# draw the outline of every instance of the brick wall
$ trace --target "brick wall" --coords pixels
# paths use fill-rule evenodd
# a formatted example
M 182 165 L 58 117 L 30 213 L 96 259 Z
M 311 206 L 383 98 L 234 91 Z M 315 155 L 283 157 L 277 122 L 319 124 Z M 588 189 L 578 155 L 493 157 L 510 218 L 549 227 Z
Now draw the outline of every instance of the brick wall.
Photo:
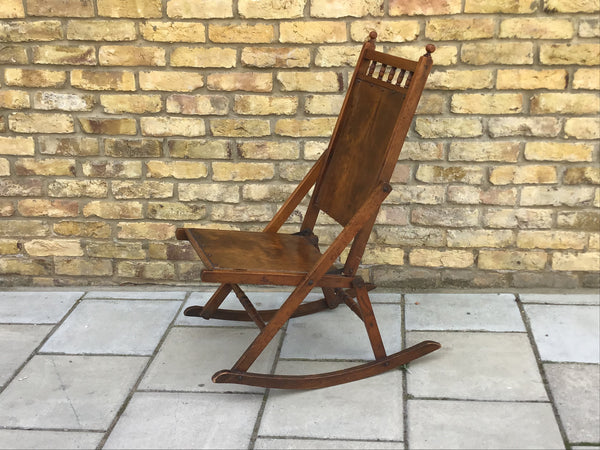
M 0 19 L 0 286 L 141 283 L 196 283 L 201 266 L 187 243 L 175 241 L 174 228 L 184 225 L 260 230 L 326 146 L 361 44 L 371 29 L 379 31 L 379 49 L 412 59 L 422 54 L 426 43 L 435 42 L 434 69 L 393 179 L 394 190 L 382 208 L 364 262 L 363 273 L 380 285 L 413 288 L 573 288 L 598 286 L 600 245 L 599 96 L 600 83 L 599 0 L 1 0 Z M 316 230 L 324 243 L 330 242 L 337 228 L 324 218 Z M 286 230 L 296 231 L 303 213 L 299 210 Z

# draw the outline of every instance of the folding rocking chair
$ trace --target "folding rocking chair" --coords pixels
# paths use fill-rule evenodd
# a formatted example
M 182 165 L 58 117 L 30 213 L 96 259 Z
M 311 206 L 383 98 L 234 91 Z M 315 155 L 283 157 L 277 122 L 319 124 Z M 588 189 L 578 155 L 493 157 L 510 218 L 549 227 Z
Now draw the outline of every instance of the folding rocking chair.
M 212 380 L 216 383 L 233 383 L 272 388 L 311 389 L 331 386 L 366 378 L 392 369 L 441 348 L 438 342 L 426 341 L 390 355 L 386 354 L 368 294 L 373 285 L 366 284 L 356 273 L 381 204 L 392 189 L 389 182 L 432 65 L 433 45 L 426 45 L 427 53 L 416 62 L 375 51 L 376 32 L 371 32 L 369 41 L 364 44 L 328 148 L 262 232 L 255 232 L 186 228 L 177 229 L 177 238 L 189 241 L 206 267 L 200 276 L 203 281 L 221 283 L 205 306 L 191 306 L 185 310 L 185 315 L 228 320 L 253 321 L 262 330 L 231 369 L 214 373 Z M 339 371 L 312 375 L 286 375 L 251 373 L 248 369 L 288 319 L 336 307 L 344 302 L 364 323 L 375 357 L 374 361 Z M 257 311 L 241 288 L 240 284 L 291 286 L 296 287 L 278 310 Z M 313 230 L 320 210 L 342 225 L 343 229 L 323 253 L 319 249 Z M 277 232 L 314 185 L 313 192 L 299 232 L 295 234 L 284 234 Z M 244 310 L 218 309 L 231 290 L 236 294 Z M 302 303 L 312 289 L 322 288 L 324 299 Z M 342 269 L 336 269 L 333 264 L 351 242 L 352 244 Z

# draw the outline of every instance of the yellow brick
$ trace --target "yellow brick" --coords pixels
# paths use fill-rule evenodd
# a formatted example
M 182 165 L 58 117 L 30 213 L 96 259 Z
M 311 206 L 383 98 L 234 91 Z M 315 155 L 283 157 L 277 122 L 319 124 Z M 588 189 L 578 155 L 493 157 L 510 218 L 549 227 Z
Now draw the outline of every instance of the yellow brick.
M 482 168 L 469 166 L 449 166 L 449 167 L 420 164 L 416 172 L 415 177 L 416 180 L 427 183 L 442 183 L 446 184 L 455 182 L 471 184 L 481 184 L 484 177 L 484 172 Z
M 451 100 L 451 112 L 461 114 L 514 114 L 522 112 L 523 98 L 522 94 L 454 94 Z
M 533 64 L 533 60 L 534 48 L 532 43 L 510 42 L 499 42 L 489 43 L 467 43 L 462 46 L 461 55 L 461 59 L 464 63 L 477 65 L 498 64 L 509 64 L 513 65 L 522 64 Z
M 433 56 L 434 65 L 437 67 L 441 66 L 456 65 L 458 58 L 458 51 L 455 45 L 436 45 L 436 50 Z M 425 47 L 422 45 L 403 45 L 398 47 L 389 49 L 389 53 L 406 59 L 417 60 L 425 53 Z M 440 72 L 439 70 L 435 70 L 430 76 Z
M 145 90 L 174 91 L 185 92 L 190 92 L 195 90 L 204 86 L 204 80 L 203 75 L 196 72 L 174 71 L 139 71 L 139 77 L 140 89 Z
M 558 118 L 552 117 L 493 117 L 488 120 L 488 131 L 491 137 L 510 136 L 528 136 L 551 137 L 555 137 L 559 134 L 561 127 Z
M 34 155 L 35 151 L 35 143 L 32 137 L 0 137 L 0 154 L 5 155 L 17 155 L 21 156 Z
M 16 259 L 8 259 L 0 260 L 0 273 L 6 274 L 26 276 L 38 276 L 49 275 L 51 272 L 50 266 L 46 261 L 38 260 L 24 260 L 21 258 Z
M 91 201 L 84 206 L 83 211 L 83 215 L 86 217 L 96 216 L 105 219 L 138 219 L 143 218 L 142 204 L 138 202 L 127 202 L 105 201 Z
M 120 135 L 120 134 L 127 135 L 133 135 L 137 134 L 136 120 L 131 118 L 111 119 L 105 119 L 79 118 L 79 122 L 82 129 L 85 133 L 97 134 Z
M 600 65 L 600 44 L 590 43 L 575 43 L 571 44 L 540 44 L 540 63 L 548 65 L 566 65 L 570 64 L 587 66 Z
M 16 254 L 20 253 L 19 245 L 17 240 L 8 240 L 0 239 L 0 255 L 3 255 Z
M 490 173 L 490 182 L 495 185 L 518 184 L 551 184 L 557 182 L 557 177 L 556 168 L 552 166 L 538 166 L 528 165 L 526 166 L 502 166 L 493 168 Z
M 404 264 L 404 250 L 400 248 L 388 247 L 367 247 L 367 248 L 360 263 L 367 265 L 391 265 L 400 266 Z M 342 256 L 344 260 L 347 256 L 346 251 Z
M 229 98 L 219 95 L 197 95 L 175 94 L 169 96 L 166 101 L 166 111 L 170 113 L 175 113 L 199 115 L 226 115 L 229 111 Z
M 552 256 L 552 269 L 560 271 L 574 271 L 597 272 L 600 265 L 600 252 L 567 253 L 561 253 L 555 252 Z
M 594 195 L 594 188 L 579 187 L 557 187 L 535 186 L 527 186 L 522 188 L 521 197 L 521 205 L 528 206 L 577 206 L 588 205 L 593 201 Z
M 547 256 L 545 252 L 541 251 L 521 251 L 499 250 L 480 250 L 478 260 L 478 268 L 485 270 L 543 270 L 547 262 Z
M 465 0 L 465 6 L 464 13 L 517 13 L 521 14 L 534 12 L 538 9 L 540 1 L 538 0 L 492 0 L 494 1 L 486 0 Z
M 158 140 L 146 139 L 136 140 L 138 139 L 114 139 L 106 138 L 104 141 L 104 155 L 111 157 L 134 157 L 138 158 L 151 157 L 157 157 L 161 156 L 162 145 L 162 141 Z
M 382 16 L 384 7 L 382 0 L 346 0 L 342 2 L 333 2 L 330 0 L 311 0 L 311 4 L 310 13 L 312 17 L 331 18 L 337 18 L 350 16 L 352 17 L 375 16 Z
M 600 21 L 592 19 L 590 20 L 582 20 L 580 23 L 578 32 L 579 36 L 585 38 L 589 38 L 600 37 Z
M 418 0 L 390 0 L 389 5 L 389 15 L 394 16 L 419 15 L 440 15 L 459 14 L 461 11 L 461 0 L 432 0 L 425 2 Z
M 204 120 L 192 118 L 168 117 L 144 117 L 140 119 L 140 124 L 143 136 L 172 136 L 176 135 L 185 136 L 201 136 L 205 134 L 205 125 Z
M 56 239 L 52 240 L 33 240 L 25 243 L 24 247 L 27 253 L 31 256 L 83 256 L 83 250 L 81 246 L 81 242 L 78 240 L 73 240 Z
M 117 275 L 121 277 L 128 278 L 159 280 L 175 280 L 175 271 L 174 264 L 170 262 L 150 261 L 122 261 L 117 264 Z
M 27 51 L 25 47 L 21 45 L 17 46 L 17 45 L 12 46 L 8 45 L 3 47 L 0 51 L 0 63 L 5 64 L 28 64 L 29 61 Z
M 592 162 L 594 149 L 592 145 L 585 144 L 558 142 L 526 142 L 524 155 L 527 160 L 540 161 L 563 161 L 576 162 L 585 161 Z
M 495 22 L 493 19 L 483 18 L 465 18 L 453 19 L 429 19 L 426 24 L 425 34 L 427 38 L 437 40 L 459 40 L 459 41 L 489 38 L 494 37 Z
M 236 95 L 234 99 L 234 111 L 239 114 L 246 115 L 291 115 L 295 114 L 298 106 L 298 98 L 293 96 L 276 96 L 240 95 Z
M 5 71 L 5 83 L 10 86 L 35 87 L 62 87 L 66 81 L 66 72 L 62 71 L 46 70 L 28 69 L 6 68 Z
M 145 199 L 150 198 L 169 198 L 173 196 L 173 184 L 168 182 L 156 181 L 145 181 L 139 182 L 135 181 L 122 181 L 112 180 L 112 194 L 117 199 L 124 199 L 141 198 Z
M 211 0 L 210 2 L 194 0 L 170 0 L 167 4 L 167 16 L 174 18 L 199 18 L 203 19 L 222 18 L 232 17 L 233 13 L 232 0 Z
M 230 185 L 223 183 L 194 183 L 179 183 L 179 200 L 184 201 L 220 202 L 225 203 L 238 203 L 240 199 L 239 191 L 239 187 L 235 185 Z
M 255 67 L 284 67 L 288 68 L 299 67 L 309 67 L 310 63 L 310 50 L 307 48 L 285 47 L 246 47 L 242 49 L 241 60 L 243 65 Z
M 231 25 L 209 24 L 208 34 L 210 41 L 218 43 L 243 43 L 247 44 L 254 43 L 269 43 L 274 41 L 275 33 L 273 25 L 267 24 L 252 24 L 244 23 L 237 25 Z
M 246 205 L 214 204 L 210 216 L 213 221 L 238 222 L 266 222 L 270 220 L 274 213 L 274 205 L 254 205 L 249 209 Z
M 191 140 L 184 140 L 180 139 L 168 141 L 169 156 L 172 158 L 179 158 L 192 159 L 196 158 L 201 159 L 229 159 L 231 156 L 231 152 L 228 141 L 224 140 L 211 139 L 209 140 L 201 140 L 197 139 Z M 159 152 L 154 156 L 160 156 L 160 152 Z
M 108 190 L 108 185 L 106 181 L 100 180 L 58 180 L 48 184 L 48 195 L 51 197 L 91 197 L 95 198 L 106 197 Z
M 89 177 L 112 178 L 140 178 L 142 174 L 141 165 L 141 161 L 87 161 L 82 163 L 82 169 L 84 176 Z
M 194 179 L 205 178 L 208 174 L 208 168 L 206 164 L 201 162 L 181 161 L 148 161 L 146 165 L 149 177 L 154 178 L 167 178 L 171 177 L 179 179 Z
M 62 25 L 60 21 L 52 20 L 40 20 L 38 21 L 16 21 L 0 23 L 0 42 L 17 42 L 40 41 L 50 41 L 63 39 Z
M 358 59 L 358 56 L 360 52 L 360 48 L 356 47 L 328 45 L 329 46 L 322 46 L 317 49 L 317 53 L 315 57 L 315 65 L 322 67 L 331 67 L 348 66 L 353 67 Z
M 63 236 L 71 236 L 88 237 L 100 239 L 105 239 L 111 237 L 111 227 L 108 223 L 104 222 L 91 221 L 87 220 L 85 222 L 79 221 L 70 221 L 64 220 L 54 224 L 53 229 L 54 233 Z M 88 255 L 92 255 L 89 253 L 90 243 L 89 241 L 86 246 L 88 250 Z M 102 245 L 106 245 L 103 242 Z
M 526 248 L 531 249 L 535 248 L 540 249 L 573 249 L 582 250 L 587 243 L 587 237 L 585 233 L 581 232 L 562 231 L 530 230 L 520 230 L 517 236 L 517 246 L 521 248 Z
M 70 20 L 67 25 L 67 39 L 72 40 L 113 41 L 132 41 L 136 39 L 136 32 L 135 23 L 131 21 L 97 20 Z
M 23 220 L 3 220 L 3 225 L 0 229 L 0 237 L 13 238 L 18 235 L 23 237 L 27 236 L 36 237 L 43 237 L 49 235 L 49 228 L 46 221 L 29 219 Z
M 514 242 L 514 236 L 513 231 L 507 230 L 448 230 L 447 233 L 448 246 L 451 247 L 478 248 L 500 248 L 512 246 Z
M 520 144 L 517 142 L 451 142 L 448 154 L 448 161 L 496 161 L 517 162 L 520 149 Z
M 120 45 L 118 46 L 101 46 L 99 50 L 99 61 L 101 65 L 128 66 L 164 66 L 166 62 L 164 49 L 156 47 L 149 47 Z
M 94 15 L 94 6 L 92 1 L 88 0 L 47 0 L 43 1 L 31 0 L 25 0 L 27 5 L 27 14 L 31 16 L 44 16 L 67 17 L 90 17 Z
M 241 17 L 246 18 L 269 19 L 289 19 L 302 17 L 307 0 L 238 0 L 238 10 Z
M 0 108 L 13 109 L 22 109 L 29 108 L 30 106 L 29 94 L 25 91 L 11 90 L 4 90 L 0 92 Z
M 480 119 L 462 118 L 444 118 L 440 119 L 424 118 L 416 118 L 415 131 L 422 137 L 429 138 L 452 137 L 476 137 L 483 135 L 483 128 Z
M 135 91 L 135 77 L 133 73 L 128 71 L 91 71 L 79 69 L 74 69 L 71 73 L 71 86 L 86 90 L 91 90 L 95 91 L 100 90 L 131 91 Z
M 575 94 L 567 93 L 541 93 L 535 95 L 531 101 L 531 114 L 597 114 L 600 110 L 600 96 L 596 94 L 587 94 L 579 93 Z
M 258 141 L 253 141 L 249 142 L 240 142 L 237 146 L 240 157 L 247 159 L 253 159 L 288 160 L 294 160 L 298 159 L 300 153 L 298 144 L 295 142 L 280 142 Z
M 591 184 L 600 184 L 600 167 L 568 167 L 564 173 L 563 179 L 563 183 L 572 185 Z
M 36 92 L 33 99 L 33 105 L 34 109 L 49 110 L 76 111 L 89 111 L 93 109 L 95 101 L 94 95 L 84 94 L 75 94 L 56 92 Z
M 544 3 L 544 7 L 545 11 L 550 12 L 573 13 L 577 13 L 581 12 L 588 13 L 598 12 L 600 10 L 600 6 L 597 0 L 546 0 Z
M 34 46 L 32 50 L 32 59 L 33 63 L 38 64 L 76 65 L 97 65 L 95 49 L 93 46 L 87 46 L 83 45 L 79 46 L 55 45 L 41 45 L 39 46 Z
M 460 250 L 448 250 L 442 251 L 426 249 L 415 249 L 409 252 L 409 262 L 411 266 L 434 267 L 467 268 L 473 265 L 474 261 L 474 256 L 472 252 Z
M 69 159 L 44 159 L 20 158 L 15 163 L 15 173 L 20 176 L 36 175 L 49 176 L 75 176 L 75 160 Z
M 56 200 L 40 199 L 22 199 L 24 200 L 19 200 L 17 209 L 22 216 L 37 216 L 60 217 L 76 217 L 78 214 L 78 210 L 79 206 L 77 201 Z
M 596 68 L 591 69 L 580 69 L 575 71 L 573 79 L 573 88 L 577 89 L 600 90 L 600 70 Z
M 210 126 L 213 136 L 244 137 L 257 137 L 270 135 L 270 124 L 268 120 L 256 119 L 212 119 L 210 122 Z
M 321 92 L 341 92 L 343 88 L 343 81 L 340 74 L 333 72 L 278 72 L 277 79 L 280 83 L 283 91 L 298 91 Z
M 305 98 L 305 111 L 307 114 L 328 115 L 333 115 L 337 116 L 340 112 L 344 97 L 340 95 L 310 95 Z
M 23 0 L 5 0 L 3 3 L 2 8 L 0 8 L 0 18 L 18 18 L 25 17 L 24 9 L 23 4 Z
M 276 121 L 275 128 L 275 133 L 280 135 L 294 137 L 326 137 L 330 136 L 335 125 L 336 119 L 334 118 L 315 118 L 311 119 L 281 119 Z
M 104 242 L 96 243 L 88 242 L 86 246 L 88 255 L 93 257 L 106 258 L 129 259 L 146 259 L 146 253 L 142 246 L 142 243 L 108 243 Z
M 132 113 L 139 114 L 159 112 L 162 108 L 161 96 L 157 95 L 140 95 L 134 94 L 126 95 L 100 95 L 100 102 L 104 109 L 104 112 L 112 114 Z
M 304 44 L 319 43 L 328 43 L 345 42 L 347 39 L 346 26 L 344 22 L 338 21 L 319 21 L 318 25 L 314 22 L 280 22 L 280 42 L 285 43 L 300 43 Z
M 21 133 L 70 133 L 74 132 L 74 124 L 73 119 L 70 115 L 55 113 L 51 114 L 33 113 L 13 113 L 9 115 L 9 128 L 13 131 Z
M 496 88 L 501 89 L 565 89 L 567 86 L 568 75 L 567 71 L 563 69 L 549 70 L 515 69 L 509 69 L 503 70 L 498 70 Z
M 559 19 L 535 17 L 537 18 L 516 18 L 506 19 L 501 22 L 499 38 L 538 39 L 571 39 L 574 34 L 573 21 L 566 19 Z
M 271 92 L 273 88 L 273 79 L 271 73 L 249 73 L 243 72 L 241 73 L 221 73 L 208 75 L 207 80 L 207 86 L 209 90 L 237 91 L 266 92 Z
M 162 16 L 161 5 L 161 0 L 129 0 L 125 1 L 119 0 L 97 0 L 98 14 L 100 16 L 116 17 L 139 18 L 154 18 Z
M 0 176 L 9 176 L 10 174 L 10 165 L 8 159 L 2 158 L 0 158 Z
M 55 272 L 59 275 L 82 276 L 101 276 L 105 277 L 110 276 L 113 274 L 112 262 L 108 260 L 86 259 L 57 258 L 55 262 Z
M 117 237 L 121 239 L 138 239 L 161 240 L 175 239 L 175 226 L 166 223 L 146 222 L 119 222 Z
M 404 42 L 416 40 L 420 32 L 420 24 L 416 21 L 400 21 L 378 20 L 356 21 L 351 23 L 350 31 L 351 39 L 358 42 L 363 42 L 368 38 L 370 31 L 377 30 L 377 42 Z
M 482 70 L 458 70 L 434 71 L 430 76 L 427 83 L 427 88 L 431 89 L 452 90 L 452 91 L 459 90 L 484 89 L 493 88 L 493 71 L 484 69 Z
M 162 42 L 206 42 L 205 35 L 205 28 L 204 24 L 192 22 L 170 22 L 148 21 L 140 25 L 140 32 L 144 40 Z
M 600 139 L 600 118 L 572 118 L 565 121 L 564 130 L 566 135 L 578 139 Z
M 213 162 L 212 165 L 214 181 L 238 181 L 263 180 L 272 179 L 274 175 L 274 168 L 273 164 L 267 163 L 243 163 L 221 162 Z
M 175 220 L 179 221 L 186 220 L 199 220 L 206 217 L 206 206 L 194 204 L 168 203 L 161 202 L 159 203 L 149 203 L 147 216 L 151 219 L 166 220 Z

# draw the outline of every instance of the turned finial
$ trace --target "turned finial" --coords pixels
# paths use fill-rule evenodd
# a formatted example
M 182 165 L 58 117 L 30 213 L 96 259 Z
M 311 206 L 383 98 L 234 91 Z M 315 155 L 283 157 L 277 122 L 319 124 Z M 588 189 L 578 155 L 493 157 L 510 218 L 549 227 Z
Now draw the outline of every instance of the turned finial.
M 427 57 L 431 57 L 431 54 L 435 52 L 436 48 L 435 45 L 431 44 L 427 44 L 426 47 L 426 52 L 427 52 L 425 56 Z
M 376 39 L 377 37 L 377 32 L 375 31 L 371 31 L 369 34 L 369 39 L 373 44 Z

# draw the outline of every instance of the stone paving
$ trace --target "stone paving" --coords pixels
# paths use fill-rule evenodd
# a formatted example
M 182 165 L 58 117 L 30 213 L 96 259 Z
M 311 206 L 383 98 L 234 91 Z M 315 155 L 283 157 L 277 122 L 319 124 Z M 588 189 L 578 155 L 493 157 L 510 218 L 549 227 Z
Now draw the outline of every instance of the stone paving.
M 597 293 L 579 294 L 403 293 L 371 293 L 385 345 L 390 353 L 425 339 L 439 340 L 443 348 L 398 370 L 356 382 L 315 391 L 284 391 L 211 383 L 210 376 L 217 370 L 230 367 L 258 332 L 251 324 L 183 317 L 184 306 L 204 303 L 211 293 L 157 289 L 0 291 L 0 448 L 125 448 L 346 449 L 355 448 L 384 449 L 600 449 L 600 297 Z M 364 327 L 348 308 L 341 306 L 334 310 L 291 320 L 255 363 L 251 370 L 286 374 L 315 373 L 340 369 L 372 357 Z M 282 291 L 248 292 L 259 308 L 275 308 L 286 296 Z M 224 307 L 239 308 L 234 298 L 227 298 Z

